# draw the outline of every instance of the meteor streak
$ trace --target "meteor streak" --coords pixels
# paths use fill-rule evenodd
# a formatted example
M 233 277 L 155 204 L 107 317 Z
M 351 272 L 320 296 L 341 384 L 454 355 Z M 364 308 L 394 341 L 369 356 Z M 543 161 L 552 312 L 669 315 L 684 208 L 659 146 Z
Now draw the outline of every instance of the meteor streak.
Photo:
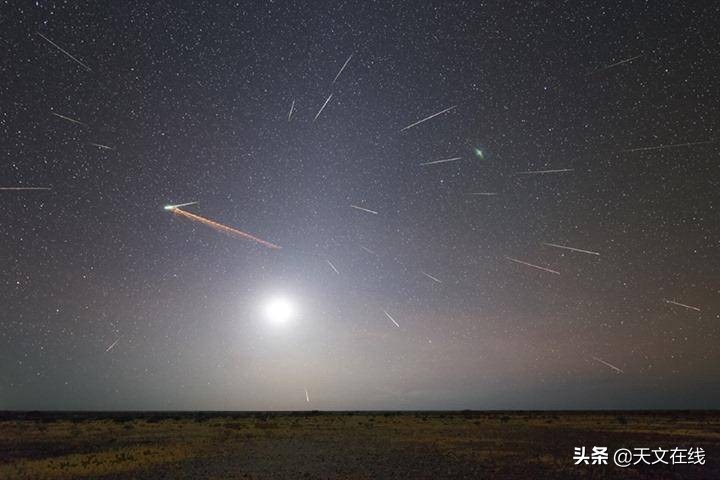
M 373 255 L 377 255 L 376 253 L 368 248 L 365 247 L 361 245 L 359 245 L 360 248 L 368 253 Z
M 307 389 L 308 388 L 303 389 L 305 390 L 306 400 L 307 403 L 310 403 L 310 398 L 309 393 Z
M 188 219 L 202 223 L 216 230 L 237 238 L 251 240 L 264 246 L 273 249 L 281 249 L 282 247 L 261 239 L 239 230 L 219 223 L 203 217 L 183 210 L 175 206 L 166 206 L 166 210 L 168 210 L 175 214 L 183 216 Z M 167 207 L 173 207 L 168 209 Z
M 710 140 L 706 141 L 702 141 L 676 144 L 663 145 L 650 147 L 643 147 L 628 149 L 621 150 L 621 152 L 630 152 L 645 151 L 665 149 L 682 147 L 689 146 L 715 143 L 717 140 Z
M 326 259 L 327 262 L 334 272 L 339 275 L 340 273 L 329 259 Z
M 378 215 L 378 212 L 354 205 L 350 205 L 350 207 L 358 210 L 370 213 L 376 215 Z
M 617 374 L 621 374 L 625 372 L 621 369 L 597 357 L 593 356 L 592 359 L 598 362 L 603 364 L 608 367 L 614 370 Z
M 199 202 L 198 201 L 195 201 L 191 202 L 174 205 L 168 205 L 164 206 L 164 210 L 172 211 L 173 210 L 181 207 L 199 204 Z
M 421 271 L 422 274 L 429 278 L 437 283 L 441 284 L 443 282 L 441 281 L 435 277 L 423 271 Z
M 564 249 L 581 253 L 584 253 L 594 255 L 600 255 L 600 253 L 571 247 L 550 243 L 541 243 L 544 245 L 561 249 Z
M 682 307 L 687 309 L 694 310 L 700 312 L 701 310 L 700 308 L 680 303 L 675 301 L 664 299 L 663 300 L 664 302 L 670 304 Z
M 24 191 L 43 190 L 51 190 L 51 188 L 49 187 L 0 187 L 0 191 Z
M 96 143 L 90 142 L 89 143 L 89 144 L 104 150 L 114 150 L 114 148 L 104 145 Z
M 314 118 L 313 123 L 318 118 L 328 103 L 332 97 L 332 94 L 329 95 L 329 96 L 318 112 Z
M 117 337 L 119 338 L 106 349 L 106 353 L 108 352 L 115 347 L 118 343 L 121 337 Z
M 79 60 L 48 38 L 42 34 L 38 32 L 37 33 L 38 35 L 51 44 L 67 56 L 83 67 L 88 71 L 91 71 L 90 67 L 89 67 L 85 64 Z
M 437 116 L 453 110 L 458 105 L 454 105 L 454 106 L 449 107 L 439 112 L 433 114 L 427 117 L 409 125 L 401 129 L 400 132 L 407 130 L 416 126 Z
M 632 61 L 643 56 L 643 54 L 638 55 L 606 66 L 591 72 L 585 75 L 587 76 L 607 70 L 612 68 Z
M 477 196 L 496 196 L 497 194 L 498 193 L 490 192 L 471 192 L 473 193 L 469 193 L 466 195 Z
M 399 328 L 400 327 L 398 323 L 395 320 L 387 311 L 383 310 L 384 314 L 392 321 L 395 326 Z
M 345 62 L 338 73 L 337 74 L 332 83 L 334 84 L 350 61 L 353 55 L 351 54 Z
M 54 115 L 62 119 L 87 127 L 88 125 L 80 121 L 63 115 L 54 112 L 50 112 Z
M 288 121 L 290 121 L 294 110 L 295 103 L 295 99 L 293 99 L 292 102 L 290 110 L 288 114 Z
M 513 262 L 524 265 L 544 271 L 555 274 L 560 275 L 560 272 L 543 267 L 539 266 L 519 260 L 509 257 L 506 256 L 505 258 Z
M 555 169 L 553 170 L 546 170 L 528 171 L 518 172 L 517 175 L 527 175 L 540 174 L 557 173 L 561 173 L 574 171 L 574 169 Z
M 433 165 L 451 162 L 461 160 L 462 157 L 454 157 L 452 158 L 444 159 L 423 163 L 419 164 L 419 166 L 424 166 Z

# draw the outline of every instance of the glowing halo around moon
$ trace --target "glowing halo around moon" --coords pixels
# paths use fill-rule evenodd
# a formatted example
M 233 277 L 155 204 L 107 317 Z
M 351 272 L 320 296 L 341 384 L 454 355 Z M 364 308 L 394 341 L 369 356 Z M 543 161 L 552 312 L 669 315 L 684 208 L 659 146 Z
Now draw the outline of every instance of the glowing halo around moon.
M 267 299 L 262 308 L 263 315 L 267 322 L 275 326 L 284 326 L 296 317 L 297 311 L 295 305 L 288 297 L 277 296 Z

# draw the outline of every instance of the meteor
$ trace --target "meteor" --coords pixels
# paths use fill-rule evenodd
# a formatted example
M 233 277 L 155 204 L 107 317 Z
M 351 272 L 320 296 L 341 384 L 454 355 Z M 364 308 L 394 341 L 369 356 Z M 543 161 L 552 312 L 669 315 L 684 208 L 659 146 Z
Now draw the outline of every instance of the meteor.
M 378 212 L 354 205 L 350 205 L 350 207 L 358 210 L 370 213 L 376 215 L 378 215 Z
M 435 277 L 423 271 L 420 272 L 425 276 L 429 278 L 437 283 L 441 284 L 443 282 L 441 281 Z
M 643 147 L 628 149 L 621 150 L 621 152 L 629 152 L 646 151 L 666 149 L 672 148 L 676 148 L 690 146 L 715 143 L 715 140 L 709 140 L 707 141 L 703 141 L 675 144 L 663 145 L 648 147 Z
M 49 187 L 0 187 L 0 191 L 24 191 L 43 190 L 51 190 L 51 188 Z
M 495 196 L 498 194 L 494 192 L 472 192 L 467 194 L 467 195 L 476 196 Z
M 292 100 L 292 101 L 290 110 L 288 114 L 288 121 L 290 121 L 293 113 L 294 111 L 295 103 L 295 99 Z
M 558 173 L 571 172 L 575 170 L 573 169 L 555 169 L 553 170 L 546 170 L 528 171 L 518 172 L 517 175 L 528 175 L 541 174 Z
M 337 74 L 332 83 L 333 84 L 334 84 L 350 61 L 353 55 L 351 54 L 347 59 L 343 65 L 340 70 Z
M 178 208 L 178 206 L 169 205 L 164 208 L 173 213 L 197 222 L 202 223 L 222 233 L 225 233 L 236 238 L 251 240 L 264 246 L 273 249 L 281 249 L 282 247 L 261 239 L 239 230 L 219 223 L 214 221 Z
M 433 114 L 425 118 L 411 124 L 401 129 L 400 132 L 407 130 L 416 126 L 437 116 L 453 110 L 458 105 L 454 105 L 454 106 L 449 107 L 439 112 Z
M 303 389 L 305 390 L 306 400 L 307 403 L 310 403 L 310 398 L 309 393 L 307 389 L 308 388 Z
M 119 338 L 106 349 L 106 353 L 113 349 L 118 343 L 121 337 L 117 337 Z
M 593 356 L 592 359 L 598 362 L 603 364 L 608 367 L 614 370 L 617 374 L 621 374 L 625 372 L 621 369 L 597 357 Z
M 329 259 L 326 259 L 326 261 L 335 273 L 339 275 L 340 273 Z
M 600 255 L 600 253 L 571 247 L 550 243 L 541 243 L 544 245 L 561 249 L 564 249 L 576 252 L 589 254 L 594 255 Z
M 36 33 L 49 43 L 51 44 L 63 53 L 74 61 L 79 64 L 83 67 L 88 71 L 91 71 L 90 67 L 89 67 L 85 64 L 63 49 L 58 45 L 48 38 L 46 37 L 42 34 L 38 32 Z
M 384 314 L 392 321 L 395 326 L 399 328 L 400 327 L 398 323 L 395 320 L 387 311 L 383 310 Z
M 171 211 L 177 208 L 193 205 L 195 205 L 199 204 L 199 201 L 195 201 L 191 202 L 174 205 L 168 205 L 164 206 L 164 210 Z
M 54 115 L 62 119 L 87 127 L 88 125 L 80 121 L 63 115 L 54 112 L 50 112 Z
M 682 307 L 687 309 L 694 310 L 700 312 L 701 310 L 700 308 L 680 303 L 675 301 L 664 299 L 663 300 L 664 302 L 670 304 Z
M 560 275 L 560 272 L 543 267 L 539 266 L 519 260 L 509 257 L 504 257 L 507 259 L 513 262 L 531 267 L 537 269 L 551 273 L 555 274 Z
M 433 165 L 451 162 L 457 161 L 462 159 L 462 157 L 454 157 L 452 158 L 451 158 L 427 162 L 419 164 L 419 166 L 424 166 Z
M 643 54 L 641 54 L 636 56 L 614 63 L 606 66 L 589 73 L 585 76 L 589 76 L 612 68 L 632 61 L 643 56 Z
M 90 142 L 88 143 L 91 145 L 97 147 L 104 150 L 114 150 L 114 148 L 101 144 Z
M 317 119 L 325 108 L 328 103 L 332 97 L 332 95 L 331 93 L 327 99 L 320 109 L 314 118 L 313 122 Z
M 378 255 L 375 252 L 368 248 L 361 245 L 359 245 L 360 248 L 368 253 L 374 255 Z

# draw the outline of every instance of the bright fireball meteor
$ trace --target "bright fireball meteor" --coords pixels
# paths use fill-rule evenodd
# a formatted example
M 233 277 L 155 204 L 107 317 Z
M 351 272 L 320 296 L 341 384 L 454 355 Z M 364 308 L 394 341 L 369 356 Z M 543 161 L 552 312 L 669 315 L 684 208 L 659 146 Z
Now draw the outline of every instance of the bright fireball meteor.
M 198 201 L 193 201 L 195 202 L 190 202 L 181 204 L 173 205 L 168 205 L 164 206 L 165 211 L 166 210 L 171 211 L 177 208 L 186 206 L 195 205 L 199 203 Z
M 197 203 L 198 202 L 190 202 L 189 204 L 171 205 L 164 206 L 164 209 L 170 211 L 175 214 L 182 216 L 190 220 L 202 223 L 220 232 L 225 233 L 237 238 L 251 240 L 266 247 L 274 249 L 281 249 L 282 247 L 261 239 L 239 230 L 214 221 L 206 218 L 186 211 L 179 208 L 180 207 L 186 205 Z

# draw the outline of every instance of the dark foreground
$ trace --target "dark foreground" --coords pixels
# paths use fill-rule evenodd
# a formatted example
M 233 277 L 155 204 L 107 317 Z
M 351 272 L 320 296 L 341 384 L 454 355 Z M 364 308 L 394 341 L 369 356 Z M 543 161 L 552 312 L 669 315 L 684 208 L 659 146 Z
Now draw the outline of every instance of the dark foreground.
M 564 479 L 720 479 L 720 412 L 432 412 L 374 413 L 362 412 L 322 413 L 316 412 L 252 413 L 0 413 L 0 479 L 66 479 L 75 478 L 114 479 L 148 478 L 257 479 L 300 479 L 307 478 L 372 479 L 401 478 L 423 479 L 456 478 L 531 479 L 543 478 Z M 704 448 L 705 464 L 638 465 L 622 468 L 613 465 L 613 452 L 622 447 L 671 450 L 663 458 L 671 464 L 672 448 Z M 589 455 L 594 446 L 609 447 L 608 465 L 574 465 L 574 448 L 585 446 Z M 658 461 L 651 452 L 648 461 Z

